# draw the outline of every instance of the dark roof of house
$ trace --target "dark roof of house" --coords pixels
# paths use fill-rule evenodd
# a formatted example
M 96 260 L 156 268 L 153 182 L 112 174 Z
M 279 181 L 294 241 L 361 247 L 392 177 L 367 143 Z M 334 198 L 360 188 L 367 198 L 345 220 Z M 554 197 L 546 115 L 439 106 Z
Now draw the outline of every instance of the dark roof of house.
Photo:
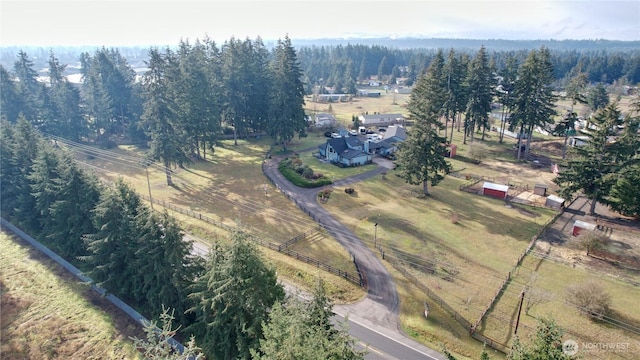
M 371 150 L 382 148 L 392 148 L 396 143 L 401 142 L 399 139 L 395 138 L 388 138 L 390 139 L 386 139 L 376 142 L 371 142 L 369 146 Z
M 347 159 L 353 159 L 363 155 L 366 156 L 370 155 L 366 153 L 361 150 L 357 149 L 347 149 L 341 153 L 340 154 L 341 157 Z
M 388 139 L 394 137 L 399 139 L 400 140 L 406 140 L 407 136 L 406 131 L 404 127 L 396 126 L 388 126 L 384 136 L 384 139 Z

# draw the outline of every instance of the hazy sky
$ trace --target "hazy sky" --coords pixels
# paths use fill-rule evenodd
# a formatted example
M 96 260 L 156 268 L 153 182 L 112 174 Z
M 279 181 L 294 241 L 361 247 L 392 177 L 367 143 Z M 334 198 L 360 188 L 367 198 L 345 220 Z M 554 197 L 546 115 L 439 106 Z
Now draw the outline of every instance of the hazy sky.
M 274 1 L 266 0 L 248 1 L 244 0 L 228 1 L 209 0 L 173 1 L 136 0 L 128 1 L 102 0 L 62 1 L 0 0 L 0 46 L 20 45 L 25 46 L 85 45 L 110 46 L 137 45 L 176 45 L 181 38 L 193 40 L 207 36 L 219 42 L 235 37 L 253 39 L 259 35 L 265 40 L 281 39 L 287 34 L 293 39 L 357 36 L 412 36 L 446 38 L 489 39 L 585 39 L 640 40 L 640 0 L 607 1 L 585 0 L 548 1 L 540 0 L 504 0 L 500 1 L 460 0 L 385 1 L 367 0 L 327 1 L 305 0 Z

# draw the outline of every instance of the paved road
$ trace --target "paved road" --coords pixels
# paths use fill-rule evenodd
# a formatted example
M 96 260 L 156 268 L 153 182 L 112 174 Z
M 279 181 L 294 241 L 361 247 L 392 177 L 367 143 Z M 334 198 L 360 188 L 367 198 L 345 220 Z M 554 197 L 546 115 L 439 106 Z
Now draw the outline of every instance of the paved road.
M 375 344 L 375 347 L 371 347 L 368 359 L 445 359 L 444 355 L 427 348 L 404 335 L 401 330 L 398 317 L 399 307 L 399 302 L 395 284 L 393 279 L 381 262 L 363 242 L 320 205 L 317 201 L 317 193 L 324 188 L 305 189 L 295 186 L 282 176 L 277 167 L 280 158 L 273 158 L 266 161 L 263 168 L 266 175 L 275 182 L 282 192 L 292 199 L 309 214 L 314 214 L 314 218 L 326 227 L 327 232 L 331 235 L 347 250 L 355 256 L 367 285 L 367 298 L 355 304 L 349 305 L 334 306 L 334 313 L 343 316 L 349 316 L 353 335 L 368 344 Z M 389 170 L 394 165 L 385 159 L 376 159 L 380 165 L 375 170 L 337 181 L 332 185 L 324 187 L 329 188 L 337 186 L 341 187 L 373 177 Z M 377 349 L 380 345 L 384 345 L 384 351 Z M 365 334 L 362 329 L 368 329 Z

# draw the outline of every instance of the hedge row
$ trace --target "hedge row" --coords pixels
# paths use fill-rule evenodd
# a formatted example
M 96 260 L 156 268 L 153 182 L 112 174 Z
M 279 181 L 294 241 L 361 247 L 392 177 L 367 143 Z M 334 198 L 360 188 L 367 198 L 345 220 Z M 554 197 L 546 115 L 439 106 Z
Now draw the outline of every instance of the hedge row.
M 316 180 L 312 180 L 304 178 L 303 176 L 299 174 L 293 169 L 286 164 L 286 160 L 282 160 L 279 165 L 279 171 L 291 182 L 295 185 L 300 187 L 307 188 L 321 187 L 322 186 L 332 184 L 332 180 L 326 177 L 322 177 Z

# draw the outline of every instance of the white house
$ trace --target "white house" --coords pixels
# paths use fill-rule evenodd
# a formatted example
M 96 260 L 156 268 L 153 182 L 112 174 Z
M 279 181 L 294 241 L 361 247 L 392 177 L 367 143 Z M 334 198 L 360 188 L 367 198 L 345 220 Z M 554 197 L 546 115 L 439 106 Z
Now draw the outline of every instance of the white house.
M 337 120 L 333 115 L 325 113 L 320 113 L 316 114 L 314 122 L 316 127 L 321 128 L 333 127 L 337 125 Z
M 361 125 L 366 127 L 373 126 L 388 126 L 396 124 L 402 124 L 406 121 L 402 114 L 397 113 L 395 114 L 365 114 L 358 117 Z

